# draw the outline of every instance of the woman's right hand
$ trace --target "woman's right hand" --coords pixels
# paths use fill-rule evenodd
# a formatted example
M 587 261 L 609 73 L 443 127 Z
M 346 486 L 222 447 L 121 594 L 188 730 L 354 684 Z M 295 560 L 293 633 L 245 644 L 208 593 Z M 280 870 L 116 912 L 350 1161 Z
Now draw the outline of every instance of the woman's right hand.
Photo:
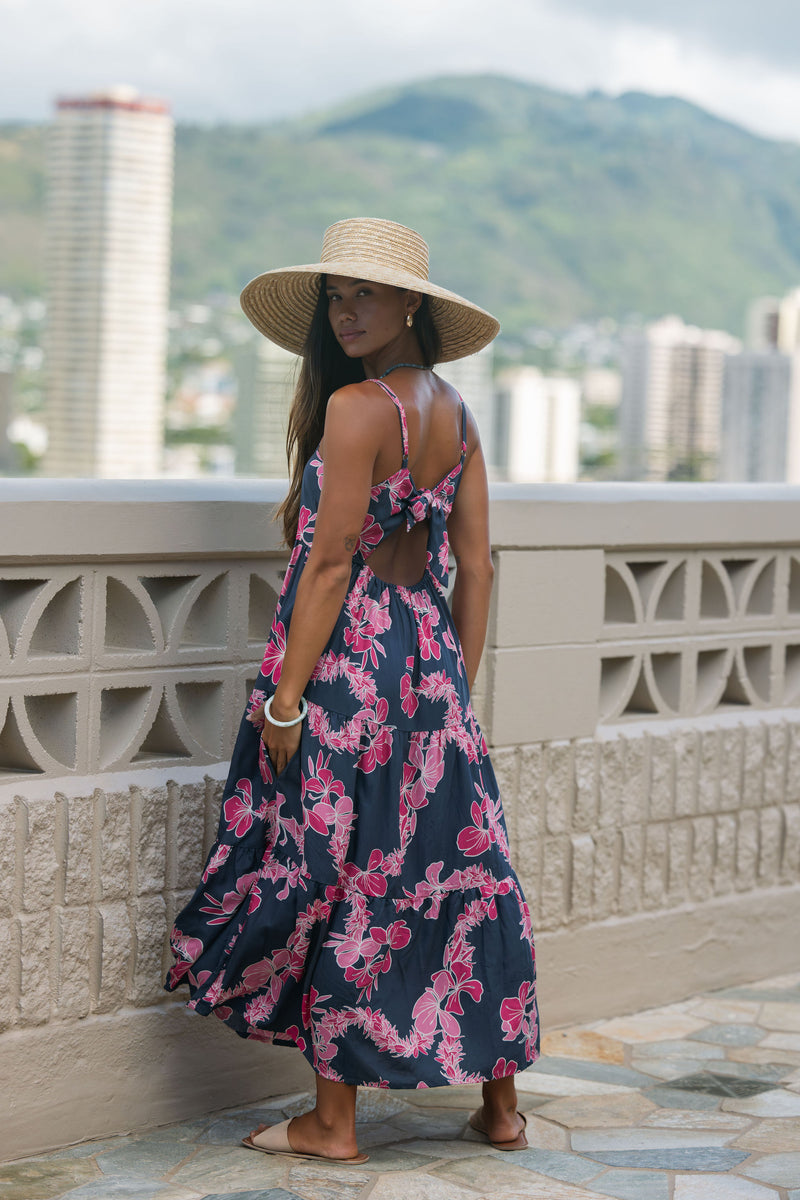
M 286 727 L 275 725 L 269 720 L 269 715 L 265 714 L 264 726 L 261 735 L 262 740 L 272 765 L 278 776 L 283 772 L 292 756 L 297 752 L 301 738 L 302 722 Z M 270 708 L 277 720 L 290 720 L 299 715 L 300 709 L 298 705 L 294 710 L 281 710 L 274 701 Z

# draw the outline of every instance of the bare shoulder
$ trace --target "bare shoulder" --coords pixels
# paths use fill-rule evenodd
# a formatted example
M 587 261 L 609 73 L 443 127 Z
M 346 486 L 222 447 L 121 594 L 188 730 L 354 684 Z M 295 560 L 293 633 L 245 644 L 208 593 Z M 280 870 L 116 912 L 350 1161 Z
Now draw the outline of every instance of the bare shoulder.
M 368 381 L 361 381 L 343 386 L 332 393 L 328 400 L 326 409 L 323 442 L 323 455 L 327 457 L 331 446 L 336 445 L 351 455 L 364 455 L 373 463 L 387 434 L 391 421 L 396 419 L 392 402 L 375 384 Z
M 375 403 L 377 391 L 384 395 L 372 382 L 366 380 L 345 385 L 332 393 L 327 402 L 325 423 L 327 428 L 332 425 L 346 424 L 352 429 L 356 423 L 363 429 L 380 428 L 383 406 Z M 391 408 L 391 403 L 386 396 L 387 403 Z

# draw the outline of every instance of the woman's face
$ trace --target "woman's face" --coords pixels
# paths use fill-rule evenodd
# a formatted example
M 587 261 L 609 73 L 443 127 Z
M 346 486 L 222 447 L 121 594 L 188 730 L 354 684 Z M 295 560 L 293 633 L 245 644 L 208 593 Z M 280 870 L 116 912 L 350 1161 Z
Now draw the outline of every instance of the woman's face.
M 417 294 L 394 286 L 338 276 L 328 276 L 326 284 L 329 320 L 334 334 L 349 358 L 371 357 L 407 332 L 406 315 L 418 308 Z

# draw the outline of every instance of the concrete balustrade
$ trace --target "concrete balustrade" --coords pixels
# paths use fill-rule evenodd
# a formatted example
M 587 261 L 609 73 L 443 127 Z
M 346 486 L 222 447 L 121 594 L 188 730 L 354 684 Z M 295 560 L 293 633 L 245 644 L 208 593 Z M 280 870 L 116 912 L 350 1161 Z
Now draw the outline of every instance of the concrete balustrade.
M 4 1158 L 117 1130 L 149 1126 L 307 1084 L 311 1071 L 297 1051 L 243 1042 L 162 992 L 167 928 L 193 888 L 216 825 L 221 786 L 241 709 L 258 666 L 286 560 L 272 516 L 284 486 L 276 482 L 131 482 L 0 481 L 0 855 L 0 1073 L 13 1083 L 0 1102 Z M 496 577 L 487 645 L 473 697 L 500 782 L 515 860 L 536 919 L 543 1021 L 550 1027 L 674 1001 L 695 992 L 798 967 L 800 908 L 800 489 L 767 485 L 586 485 L 493 487 L 491 520 Z

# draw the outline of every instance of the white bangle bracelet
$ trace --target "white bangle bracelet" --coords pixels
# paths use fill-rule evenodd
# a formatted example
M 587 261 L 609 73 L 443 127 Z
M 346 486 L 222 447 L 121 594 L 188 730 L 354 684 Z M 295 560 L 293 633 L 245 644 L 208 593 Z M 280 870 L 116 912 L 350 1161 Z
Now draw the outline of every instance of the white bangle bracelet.
M 307 713 L 308 705 L 306 698 L 303 696 L 300 697 L 300 714 L 296 717 L 288 721 L 280 721 L 270 716 L 270 707 L 274 698 L 274 694 L 265 702 L 264 709 L 265 718 L 272 724 L 279 727 L 290 727 L 302 722 Z

